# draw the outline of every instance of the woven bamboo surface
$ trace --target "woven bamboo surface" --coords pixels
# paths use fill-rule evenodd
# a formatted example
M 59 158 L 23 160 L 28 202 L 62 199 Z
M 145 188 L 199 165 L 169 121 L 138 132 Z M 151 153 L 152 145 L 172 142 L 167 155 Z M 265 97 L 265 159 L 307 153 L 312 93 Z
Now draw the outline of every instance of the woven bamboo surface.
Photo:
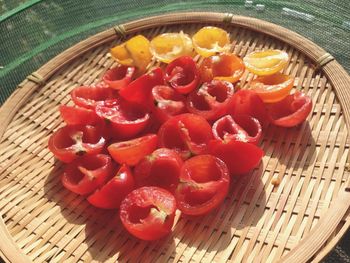
M 349 227 L 350 183 L 349 168 L 349 134 L 350 108 L 349 77 L 342 68 L 331 56 L 311 42 L 292 32 L 272 24 L 255 19 L 216 13 L 183 13 L 160 16 L 131 22 L 91 37 L 68 50 L 45 65 L 26 79 L 0 110 L 0 179 L 0 251 L 5 261 L 20 262 L 88 262 L 92 261 L 109 262 L 121 261 L 138 262 L 228 262 L 305 262 L 311 260 L 319 261 L 327 254 Z M 217 25 L 227 30 L 231 34 L 233 52 L 242 57 L 253 50 L 276 48 L 287 51 L 290 56 L 290 61 L 284 72 L 295 77 L 295 89 L 299 89 L 311 96 L 314 104 L 313 111 L 308 120 L 298 127 L 287 129 L 270 126 L 265 130 L 261 145 L 265 152 L 261 165 L 248 176 L 234 182 L 224 203 L 214 212 L 199 218 L 179 217 L 172 234 L 167 238 L 153 242 L 139 241 L 128 234 L 120 224 L 116 211 L 105 211 L 94 208 L 87 201 L 63 188 L 60 181 L 62 166 L 47 149 L 48 136 L 63 124 L 58 111 L 59 104 L 72 104 L 68 93 L 77 85 L 97 83 L 105 71 L 116 64 L 108 54 L 110 47 L 122 41 L 125 33 L 127 37 L 141 33 L 150 38 L 164 32 L 177 32 L 181 30 L 191 35 L 204 25 Z M 253 76 L 246 71 L 241 81 L 244 85 L 252 80 Z M 278 187 L 271 184 L 275 180 L 280 180 Z M 155 61 L 151 66 L 158 65 Z

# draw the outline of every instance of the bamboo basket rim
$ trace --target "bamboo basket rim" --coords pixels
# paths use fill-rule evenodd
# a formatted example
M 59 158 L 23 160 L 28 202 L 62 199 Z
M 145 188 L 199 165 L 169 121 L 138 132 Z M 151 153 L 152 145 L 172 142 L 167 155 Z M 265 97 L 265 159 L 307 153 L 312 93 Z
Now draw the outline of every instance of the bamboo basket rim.
M 44 84 L 54 73 L 86 52 L 105 43 L 113 40 L 117 37 L 122 38 L 127 34 L 161 25 L 186 24 L 203 22 L 214 23 L 226 23 L 268 35 L 288 44 L 302 53 L 312 61 L 325 75 L 332 85 L 341 105 L 348 131 L 350 127 L 350 105 L 346 103 L 350 98 L 350 77 L 342 67 L 333 57 L 320 47 L 304 37 L 292 31 L 271 23 L 259 19 L 235 15 L 228 13 L 206 12 L 178 12 L 149 17 L 121 24 L 90 37 L 76 44 L 55 57 L 27 77 L 7 100 L 0 109 L 0 123 L 4 124 L 0 128 L 0 142 L 7 127 L 16 113 L 34 91 Z M 346 214 L 350 205 L 350 183 L 349 179 L 335 201 L 336 204 L 331 207 L 332 211 L 322 218 L 306 237 L 302 239 L 300 243 L 288 253 L 287 257 L 282 258 L 279 262 L 306 262 L 319 251 Z M 2 242 L 0 242 L 0 255 L 6 262 L 30 262 L 11 238 L 1 215 L 0 217 L 0 235 Z M 349 227 L 350 223 L 349 212 L 344 224 L 339 232 L 326 247 L 325 246 L 317 256 L 315 260 L 320 261 L 329 253 Z M 329 227 L 329 222 L 335 223 Z

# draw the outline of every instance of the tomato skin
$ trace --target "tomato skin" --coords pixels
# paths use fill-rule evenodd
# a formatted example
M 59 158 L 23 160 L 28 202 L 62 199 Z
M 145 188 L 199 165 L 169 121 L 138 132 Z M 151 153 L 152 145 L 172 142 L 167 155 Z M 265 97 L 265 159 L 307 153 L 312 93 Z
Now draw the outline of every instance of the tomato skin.
M 202 117 L 194 114 L 186 113 L 184 114 L 176 115 L 164 123 L 163 123 L 158 132 L 159 142 L 160 147 L 166 148 L 173 149 L 179 153 L 183 159 L 187 159 L 194 154 L 203 154 L 207 152 L 207 144 L 213 136 L 212 134 L 211 127 L 207 121 Z
M 163 123 L 171 117 L 177 115 L 181 114 L 186 112 L 185 97 L 179 93 L 174 89 L 168 86 L 164 85 L 158 85 L 152 88 L 152 92 L 153 100 L 155 105 L 152 109 L 153 113 L 155 117 L 159 122 Z
M 192 92 L 190 94 L 187 98 L 186 105 L 189 112 L 203 117 L 208 120 L 213 120 L 218 118 L 226 114 L 232 98 L 234 94 L 234 86 L 230 82 L 219 80 L 212 80 L 211 82 L 207 82 L 203 84 L 199 89 Z
M 62 183 L 64 187 L 73 192 L 77 194 L 84 195 L 91 193 L 101 186 L 106 182 L 108 177 L 112 174 L 113 168 L 111 158 L 107 155 L 101 154 L 96 155 L 90 155 L 82 157 L 78 159 L 67 165 L 61 178 Z
M 199 71 L 200 71 L 201 79 L 202 82 L 208 82 L 214 79 L 223 80 L 233 83 L 237 82 L 243 74 L 245 69 L 243 62 L 240 58 L 233 54 L 229 53 L 221 53 L 223 54 L 214 55 L 210 57 L 205 58 L 201 64 Z
M 101 120 L 96 114 L 93 110 L 81 107 L 74 106 L 60 105 L 59 109 L 61 117 L 65 121 L 67 125 L 93 125 L 99 123 Z
M 136 67 L 130 67 L 122 65 L 120 65 L 107 71 L 104 75 L 102 79 L 109 87 L 114 89 L 119 90 L 125 87 L 131 82 L 133 77 L 134 77 L 136 71 Z
M 227 115 L 222 117 L 215 122 L 212 127 L 213 133 L 215 139 L 220 140 L 226 141 L 233 140 L 251 143 L 258 144 L 261 138 L 262 134 L 262 128 L 258 120 L 250 116 L 246 115 L 236 115 L 234 119 L 231 115 Z
M 209 142 L 209 152 L 213 155 L 219 158 L 226 163 L 227 166 L 231 175 L 236 176 L 248 173 L 248 172 L 257 167 L 261 160 L 264 154 L 263 150 L 253 144 L 234 140 L 225 141 L 217 140 L 213 140 Z
M 249 88 L 255 91 L 265 103 L 272 103 L 280 101 L 290 94 L 290 92 L 293 87 L 294 79 L 292 76 L 286 75 L 279 73 L 274 73 L 276 74 L 266 76 L 262 76 L 258 77 L 251 82 Z
M 143 107 L 137 104 L 131 103 L 119 98 L 120 99 L 108 100 L 104 101 L 97 104 L 95 111 L 98 116 L 106 122 L 110 126 L 114 133 L 114 137 L 122 139 L 130 138 L 135 136 L 145 129 L 150 121 L 150 114 L 145 111 Z
M 183 164 L 183 162 L 180 156 L 176 151 L 165 148 L 159 148 L 149 155 L 145 156 L 135 167 L 134 174 L 135 172 L 135 179 L 138 186 L 157 186 L 165 189 L 173 193 L 178 184 L 179 180 L 180 170 Z
M 159 239 L 169 234 L 173 225 L 176 211 L 176 201 L 174 197 L 171 193 L 164 189 L 157 187 L 148 186 L 136 189 L 127 195 L 120 205 L 120 218 L 122 223 L 129 233 L 140 239 L 150 241 Z
M 127 165 L 123 164 L 119 169 L 115 176 L 112 178 L 104 185 L 99 189 L 92 193 L 87 199 L 89 203 L 96 207 L 104 209 L 115 209 L 119 208 L 122 201 L 126 196 L 128 194 L 135 188 L 135 184 L 134 179 L 132 173 L 130 169 Z
M 199 72 L 196 64 L 192 57 L 188 56 L 183 56 L 178 58 L 177 58 L 170 63 L 166 68 L 165 73 L 165 80 L 178 92 L 182 94 L 187 94 L 196 88 L 199 82 Z
M 222 160 L 211 155 L 199 155 L 186 160 L 181 169 L 180 178 L 180 182 L 175 192 L 175 197 L 177 201 L 178 207 L 184 214 L 191 215 L 204 215 L 220 205 L 226 197 L 229 188 L 230 178 L 227 166 Z
M 119 95 L 126 100 L 135 103 L 142 105 L 147 108 L 150 108 L 152 105 L 152 97 L 151 92 L 153 87 L 157 85 L 163 85 L 164 83 L 163 71 L 159 67 L 154 69 L 149 73 L 147 73 L 139 77 L 127 86 L 123 88 L 119 91 Z
M 248 115 L 253 117 L 257 119 L 264 128 L 269 122 L 269 117 L 265 105 L 259 96 L 254 91 L 250 90 L 240 90 L 232 96 L 232 99 L 228 108 L 228 113 L 234 117 L 236 115 Z
M 117 95 L 116 91 L 108 87 L 101 83 L 101 84 L 94 85 L 90 86 L 82 86 L 74 88 L 71 93 L 71 97 L 75 105 L 85 108 L 92 109 L 94 109 L 97 103 L 109 99 L 113 99 L 117 97 Z
M 59 129 L 53 133 L 49 139 L 48 146 L 50 151 L 62 162 L 69 163 L 76 159 L 80 156 L 87 155 L 92 155 L 97 154 L 101 152 L 105 144 L 105 140 L 102 136 L 101 132 L 98 128 L 91 126 L 75 125 L 77 126 L 65 126 Z
M 114 143 L 108 146 L 108 151 L 112 157 L 115 161 L 121 164 L 125 163 L 126 164 L 132 166 L 136 165 L 139 161 L 147 155 L 152 153 L 157 147 L 158 143 L 158 136 L 155 134 L 149 134 L 144 136 L 131 140 Z
M 271 120 L 271 123 L 277 126 L 286 127 L 292 127 L 296 126 L 305 121 L 307 117 L 310 113 L 312 109 L 312 101 L 310 97 L 300 92 L 296 92 L 293 94 L 289 95 L 281 101 L 268 105 L 268 110 L 269 116 Z

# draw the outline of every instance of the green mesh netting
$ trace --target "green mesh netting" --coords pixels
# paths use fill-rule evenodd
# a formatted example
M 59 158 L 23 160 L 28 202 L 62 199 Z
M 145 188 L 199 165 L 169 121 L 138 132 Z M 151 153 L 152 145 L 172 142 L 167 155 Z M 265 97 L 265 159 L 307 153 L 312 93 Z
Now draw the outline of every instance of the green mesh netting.
M 328 51 L 349 71 L 350 67 L 350 23 L 349 0 L 297 0 L 293 1 L 257 0 L 250 1 L 246 0 L 185 0 L 179 1 L 151 0 L 62 0 L 32 0 L 28 1 L 12 0 L 0 0 L 0 106 L 24 78 L 43 64 L 68 47 L 93 34 L 119 23 L 142 17 L 176 11 L 197 11 L 204 10 L 228 12 L 260 18 L 283 26 L 302 34 Z

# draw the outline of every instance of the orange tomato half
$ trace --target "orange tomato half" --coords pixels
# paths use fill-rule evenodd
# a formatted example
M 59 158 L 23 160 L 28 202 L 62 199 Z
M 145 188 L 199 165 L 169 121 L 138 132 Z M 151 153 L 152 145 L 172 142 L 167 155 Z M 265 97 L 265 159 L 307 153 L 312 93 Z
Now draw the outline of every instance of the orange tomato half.
M 293 76 L 286 75 L 279 73 L 274 74 L 266 76 L 261 76 L 253 80 L 248 88 L 255 91 L 265 103 L 272 103 L 280 101 L 288 96 L 293 86 L 294 80 Z

